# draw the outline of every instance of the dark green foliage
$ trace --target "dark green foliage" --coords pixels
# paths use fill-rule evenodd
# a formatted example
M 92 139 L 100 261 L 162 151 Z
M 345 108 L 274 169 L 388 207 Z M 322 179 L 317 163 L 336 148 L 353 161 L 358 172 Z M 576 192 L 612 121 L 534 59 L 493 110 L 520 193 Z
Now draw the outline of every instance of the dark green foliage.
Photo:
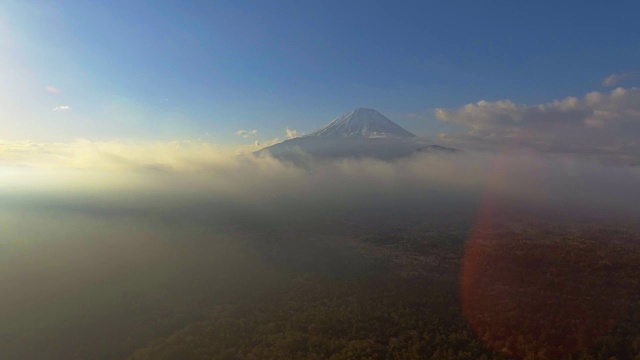
M 4 317 L 0 333 L 0 357 L 8 359 L 196 359 L 350 359 L 461 359 L 594 360 L 629 359 L 640 360 L 640 244 L 631 232 L 608 228 L 584 226 L 568 230 L 551 225 L 511 223 L 493 230 L 492 237 L 470 242 L 465 226 L 424 224 L 386 229 L 359 230 L 356 234 L 308 235 L 292 232 L 267 232 L 263 237 L 253 234 L 236 241 L 211 243 L 193 241 L 170 245 L 170 251 L 151 266 L 100 282 L 88 282 L 88 288 L 12 317 Z M 476 291 L 469 295 L 476 307 L 472 313 L 464 313 L 460 283 L 466 255 L 475 245 L 483 256 L 476 269 Z M 573 329 L 594 329 L 592 323 L 607 325 L 590 343 L 579 343 L 591 334 Z M 557 340 L 568 332 L 575 345 L 573 353 L 563 352 Z M 583 323 L 571 320 L 564 309 L 573 304 L 585 315 Z M 207 234 L 197 234 L 197 239 L 206 238 Z
M 133 354 L 132 359 L 474 359 L 579 359 L 583 360 L 640 359 L 640 301 L 635 294 L 640 276 L 640 245 L 626 232 L 586 228 L 568 231 L 556 229 L 551 225 L 530 229 L 516 224 L 493 233 L 497 238 L 482 248 L 489 270 L 483 273 L 487 295 L 504 292 L 506 303 L 493 299 L 494 305 L 471 315 L 483 318 L 486 323 L 504 324 L 514 318 L 519 322 L 499 328 L 477 328 L 479 334 L 470 328 L 460 304 L 459 271 L 465 249 L 460 230 L 437 234 L 426 229 L 398 229 L 366 235 L 361 238 L 376 249 L 391 249 L 397 261 L 386 276 L 377 272 L 366 278 L 341 279 L 317 274 L 298 277 L 291 283 L 257 301 L 249 301 L 216 308 L 207 319 L 193 324 L 168 337 L 155 340 Z M 552 290 L 575 299 L 577 307 L 594 313 L 587 313 L 588 322 L 602 322 L 607 313 L 607 306 L 616 307 L 624 303 L 626 317 L 607 322 L 615 326 L 609 331 L 596 329 L 601 336 L 585 344 L 576 343 L 574 351 L 564 352 L 557 341 L 559 337 L 580 339 L 587 335 L 562 333 L 592 325 L 575 323 L 568 313 L 544 311 L 545 306 L 564 306 L 562 302 L 551 304 L 536 303 L 536 294 Z M 401 270 L 403 260 L 398 251 L 412 257 L 421 254 L 427 259 L 436 259 L 435 263 L 423 264 L 427 272 L 407 274 Z M 494 274 L 505 274 L 511 279 L 522 279 L 517 283 L 505 282 Z M 533 326 L 549 320 L 555 321 L 549 326 Z M 620 315 L 618 310 L 608 313 Z
M 132 359 L 383 359 L 417 359 L 434 358 L 477 359 L 484 355 L 494 358 L 502 358 L 484 347 L 468 328 L 455 300 L 456 283 L 394 278 L 379 279 L 375 281 L 339 282 L 307 277 L 296 279 L 287 291 L 263 301 L 219 308 L 210 315 L 210 319 L 194 324 L 167 338 L 155 341 L 133 354 Z

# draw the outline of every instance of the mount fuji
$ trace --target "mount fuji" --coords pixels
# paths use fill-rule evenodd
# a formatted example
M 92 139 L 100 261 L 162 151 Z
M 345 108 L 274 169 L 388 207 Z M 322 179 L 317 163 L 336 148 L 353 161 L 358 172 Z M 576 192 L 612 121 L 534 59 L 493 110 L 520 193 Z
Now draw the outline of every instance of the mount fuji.
M 362 158 L 367 157 L 387 160 L 407 156 L 418 152 L 422 153 L 427 152 L 450 153 L 456 150 L 436 145 L 430 145 L 423 139 L 408 131 L 375 110 L 363 108 L 357 108 L 337 118 L 321 128 L 311 133 L 270 146 L 256 152 L 256 154 L 268 153 L 277 158 L 292 160 L 299 160 L 309 156 L 319 158 Z

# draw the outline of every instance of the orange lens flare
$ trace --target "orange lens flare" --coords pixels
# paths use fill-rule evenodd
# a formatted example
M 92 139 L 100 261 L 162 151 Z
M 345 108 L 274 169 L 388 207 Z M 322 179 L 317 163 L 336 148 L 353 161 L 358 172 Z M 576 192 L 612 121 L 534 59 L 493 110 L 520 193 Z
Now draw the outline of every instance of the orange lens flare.
M 460 286 L 463 311 L 471 327 L 486 345 L 511 357 L 526 359 L 553 359 L 591 349 L 603 336 L 609 333 L 624 315 L 630 303 L 635 280 L 639 276 L 640 252 L 634 241 L 616 230 L 603 230 L 594 224 L 570 227 L 564 222 L 548 221 L 553 207 L 538 207 L 538 212 L 516 211 L 498 198 L 499 186 L 507 181 L 503 163 L 497 163 L 493 173 L 496 178 L 490 179 L 489 187 L 467 242 L 461 273 Z M 540 214 L 548 220 L 541 221 Z

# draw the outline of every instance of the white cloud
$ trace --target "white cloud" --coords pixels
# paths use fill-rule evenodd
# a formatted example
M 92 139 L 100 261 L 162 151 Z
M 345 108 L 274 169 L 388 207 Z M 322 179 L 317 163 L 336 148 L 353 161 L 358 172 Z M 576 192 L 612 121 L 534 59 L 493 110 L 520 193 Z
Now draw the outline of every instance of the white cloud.
M 288 139 L 294 138 L 300 136 L 300 135 L 297 130 L 289 129 L 288 126 L 285 130 L 286 135 Z
M 240 136 L 244 138 L 253 137 L 251 136 L 256 136 L 258 131 L 254 129 L 255 130 L 240 130 L 236 131 L 236 135 Z
M 71 110 L 71 107 L 66 105 L 59 105 L 61 106 L 56 106 L 56 107 L 51 110 L 53 111 L 66 111 Z
M 622 159 L 636 163 L 640 162 L 640 88 L 617 88 L 609 92 L 593 92 L 586 94 L 583 98 L 569 97 L 549 103 L 533 105 L 517 104 L 508 99 L 492 102 L 483 100 L 473 104 L 468 104 L 456 109 L 435 109 L 435 116 L 438 120 L 465 125 L 469 128 L 469 133 L 462 135 L 444 135 L 441 140 L 445 139 L 452 145 L 456 143 L 477 148 L 499 148 L 513 143 L 547 152 L 559 152 L 578 153 Z
M 602 82 L 602 86 L 609 87 L 611 87 L 623 82 L 627 81 L 632 80 L 638 77 L 638 74 L 634 72 L 628 72 L 624 73 L 612 74 L 606 77 Z

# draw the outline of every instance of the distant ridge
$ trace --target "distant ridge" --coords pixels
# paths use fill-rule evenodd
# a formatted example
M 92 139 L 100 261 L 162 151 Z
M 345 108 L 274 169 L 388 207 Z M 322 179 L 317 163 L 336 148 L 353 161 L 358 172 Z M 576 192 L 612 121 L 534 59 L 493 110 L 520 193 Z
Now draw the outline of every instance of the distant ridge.
M 427 152 L 431 153 L 435 152 L 444 153 L 453 153 L 458 152 L 458 150 L 451 148 L 445 147 L 438 145 L 430 145 L 422 147 L 421 147 L 413 151 L 420 153 L 427 153 Z

